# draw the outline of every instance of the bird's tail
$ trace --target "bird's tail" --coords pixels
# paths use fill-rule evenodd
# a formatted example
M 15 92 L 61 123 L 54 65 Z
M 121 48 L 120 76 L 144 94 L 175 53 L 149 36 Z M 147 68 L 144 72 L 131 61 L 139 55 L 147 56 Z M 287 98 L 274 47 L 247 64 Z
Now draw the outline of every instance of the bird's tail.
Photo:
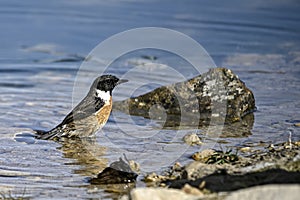
M 36 138 L 39 139 L 46 140 L 53 139 L 57 136 L 58 132 L 54 129 L 53 130 L 47 131 L 39 130 L 35 130 L 36 134 Z

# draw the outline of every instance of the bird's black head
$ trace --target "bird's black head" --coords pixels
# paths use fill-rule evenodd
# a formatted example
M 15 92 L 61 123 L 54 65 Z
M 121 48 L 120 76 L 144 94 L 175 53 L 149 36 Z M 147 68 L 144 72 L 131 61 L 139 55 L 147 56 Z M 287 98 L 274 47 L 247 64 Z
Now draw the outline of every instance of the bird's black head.
M 92 88 L 95 88 L 99 90 L 107 92 L 108 91 L 112 92 L 112 91 L 116 86 L 120 84 L 128 81 L 128 80 L 116 78 L 118 77 L 111 75 L 103 75 L 99 77 L 97 77 L 92 86 Z

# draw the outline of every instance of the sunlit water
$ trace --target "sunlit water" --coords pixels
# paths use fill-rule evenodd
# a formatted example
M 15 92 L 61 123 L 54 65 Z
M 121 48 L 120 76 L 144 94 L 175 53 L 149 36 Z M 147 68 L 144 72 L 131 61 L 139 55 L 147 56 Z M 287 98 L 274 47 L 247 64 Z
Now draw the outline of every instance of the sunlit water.
M 186 163 L 193 152 L 197 151 L 199 147 L 186 147 L 180 138 L 187 133 L 195 132 L 201 134 L 201 130 L 160 130 L 156 122 L 140 117 L 130 117 L 123 113 L 114 112 L 106 126 L 98 133 L 94 141 L 86 141 L 61 145 L 52 141 L 35 140 L 31 134 L 33 129 L 49 129 L 58 124 L 72 108 L 73 87 L 78 69 L 83 59 L 97 44 L 113 34 L 132 28 L 144 26 L 156 26 L 170 28 L 185 33 L 203 45 L 218 65 L 230 68 L 239 76 L 254 93 L 258 109 L 255 113 L 255 122 L 250 136 L 222 138 L 222 145 L 230 146 L 259 145 L 261 141 L 271 143 L 287 141 L 291 132 L 292 140 L 299 140 L 299 129 L 293 125 L 300 121 L 300 48 L 300 4 L 296 1 L 255 1 L 245 4 L 235 0 L 217 3 L 202 1 L 142 1 L 107 1 L 101 4 L 94 1 L 78 1 L 52 1 L 43 3 L 32 1 L 1 3 L 0 10 L 0 22 L 1 26 L 0 39 L 0 155 L 0 192 L 21 195 L 25 188 L 25 197 L 36 198 L 115 198 L 119 195 L 106 192 L 107 188 L 89 185 L 87 179 L 94 176 L 112 162 L 117 160 L 124 155 L 140 164 L 142 173 L 138 179 L 137 187 L 144 186 L 140 180 L 145 173 L 151 171 L 161 171 L 176 161 Z M 194 71 L 185 71 L 186 63 L 174 55 L 160 51 L 139 51 L 123 57 L 114 63 L 116 67 L 110 71 L 119 76 L 132 66 L 145 67 L 145 63 L 158 63 L 180 69 L 189 77 L 197 76 Z M 128 91 L 131 86 L 129 81 L 127 86 L 115 90 L 115 99 L 120 100 L 128 96 Z M 136 91 L 135 95 L 157 87 L 157 85 L 148 85 Z M 132 82 L 149 78 L 146 74 L 138 73 Z M 157 79 L 173 79 L 172 75 L 158 74 Z M 103 66 L 99 65 L 94 70 L 85 72 L 95 74 Z M 88 88 L 92 81 L 86 79 L 82 84 Z M 158 57 L 154 60 L 148 59 L 144 55 Z

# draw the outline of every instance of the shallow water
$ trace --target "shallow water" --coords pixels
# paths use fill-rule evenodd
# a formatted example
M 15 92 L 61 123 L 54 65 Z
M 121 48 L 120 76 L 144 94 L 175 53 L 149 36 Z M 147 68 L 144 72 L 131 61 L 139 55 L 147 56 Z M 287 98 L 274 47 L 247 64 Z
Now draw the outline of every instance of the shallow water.
M 130 117 L 123 113 L 114 112 L 106 126 L 97 135 L 94 141 L 83 141 L 79 143 L 70 143 L 62 145 L 51 141 L 43 141 L 32 139 L 32 129 L 49 129 L 59 123 L 72 108 L 73 88 L 77 72 L 84 58 L 97 44 L 113 34 L 135 27 L 154 26 L 170 28 L 185 33 L 203 45 L 218 66 L 225 66 L 233 70 L 254 93 L 258 110 L 254 113 L 255 122 L 250 135 L 241 137 L 224 137 L 218 142 L 224 146 L 260 146 L 262 142 L 276 143 L 288 140 L 290 133 L 293 140 L 300 140 L 299 129 L 293 125 L 300 122 L 300 13 L 300 4 L 296 0 L 280 1 L 253 1 L 247 4 L 233 0 L 224 2 L 188 1 L 158 1 L 152 0 L 142 1 L 107 1 L 100 3 L 92 0 L 84 1 L 70 1 L 36 2 L 32 1 L 1 3 L 0 10 L 0 22 L 1 26 L 0 39 L 0 158 L 0 192 L 21 196 L 25 188 L 25 197 L 38 199 L 59 198 L 117 198 L 120 193 L 111 193 L 112 187 L 96 186 L 90 185 L 86 179 L 94 176 L 112 162 L 117 160 L 125 154 L 128 159 L 132 159 L 141 165 L 141 172 L 136 187 L 145 186 L 140 180 L 145 173 L 151 171 L 161 171 L 176 161 L 186 163 L 191 153 L 197 151 L 200 147 L 189 147 L 184 145 L 181 139 L 186 133 L 197 132 L 200 136 L 203 130 L 161 130 L 156 122 L 138 117 Z M 188 77 L 196 76 L 195 71 L 189 71 L 188 64 L 177 56 L 166 52 L 153 50 L 144 50 L 125 55 L 118 59 L 110 69 L 115 75 L 121 75 L 133 66 L 141 68 L 157 66 L 170 66 L 183 72 Z M 127 84 L 117 89 L 114 93 L 115 100 L 125 99 L 138 81 L 155 81 L 149 74 L 138 71 Z M 138 89 L 131 95 L 136 95 L 155 88 L 158 84 L 148 84 Z M 100 63 L 95 69 L 83 71 L 88 76 L 94 76 L 106 66 Z M 175 81 L 171 74 L 163 74 L 157 73 L 156 80 Z M 80 84 L 87 88 L 91 84 L 92 78 L 81 79 Z M 207 146 L 214 145 L 218 138 L 206 138 Z M 216 143 L 215 148 L 221 147 Z

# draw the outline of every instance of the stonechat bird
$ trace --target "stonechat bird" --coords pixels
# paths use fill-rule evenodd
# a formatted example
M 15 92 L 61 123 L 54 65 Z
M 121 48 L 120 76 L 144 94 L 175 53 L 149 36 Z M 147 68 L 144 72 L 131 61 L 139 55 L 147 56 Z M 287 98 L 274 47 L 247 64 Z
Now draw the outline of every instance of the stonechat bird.
M 112 108 L 112 92 L 115 87 L 120 84 L 128 81 L 129 80 L 120 79 L 112 75 L 103 75 L 95 79 L 88 93 L 84 99 L 67 115 L 61 123 L 54 128 L 49 131 L 36 131 L 38 139 L 58 139 L 62 137 L 85 137 L 92 136 L 95 132 L 103 127 L 106 123 L 110 115 Z

